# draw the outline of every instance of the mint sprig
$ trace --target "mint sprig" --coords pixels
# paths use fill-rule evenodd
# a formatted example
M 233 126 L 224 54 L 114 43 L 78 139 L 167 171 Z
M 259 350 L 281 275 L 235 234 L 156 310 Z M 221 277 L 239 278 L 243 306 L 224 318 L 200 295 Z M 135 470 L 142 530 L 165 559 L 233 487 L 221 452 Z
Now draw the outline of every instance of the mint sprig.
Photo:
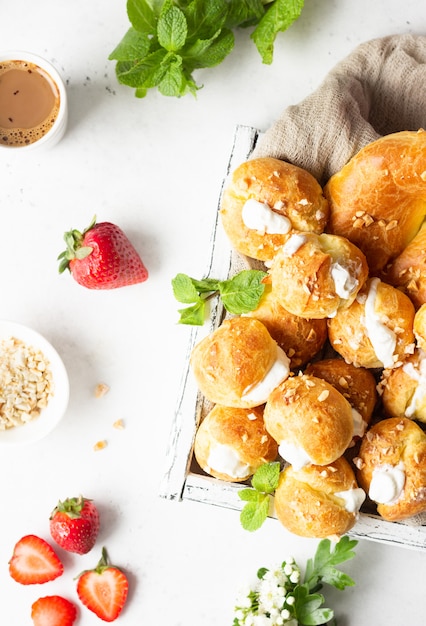
M 143 98 L 149 90 L 155 88 L 164 95 L 180 97 L 188 93 L 195 95 L 200 86 L 195 80 L 193 74 L 196 69 L 213 67 L 224 61 L 235 45 L 234 31 L 239 28 L 252 27 L 251 37 L 259 52 L 263 63 L 272 64 L 275 39 L 279 32 L 283 32 L 299 17 L 305 0 L 127 0 L 127 14 L 131 26 L 108 58 L 116 61 L 116 75 L 119 82 L 135 89 L 135 96 Z
M 276 461 L 263 464 L 254 474 L 251 480 L 252 488 L 241 489 L 238 493 L 240 499 L 246 502 L 240 514 L 240 520 L 241 524 L 244 529 L 252 532 L 259 529 L 267 518 L 270 505 L 270 497 L 274 492 L 278 485 L 280 470 L 280 463 Z
M 183 324 L 203 326 L 206 317 L 206 304 L 213 296 L 219 295 L 226 310 L 232 314 L 239 315 L 256 309 L 265 289 L 265 284 L 262 282 L 267 273 L 259 270 L 243 270 L 230 279 L 224 280 L 209 278 L 198 280 L 182 273 L 177 274 L 172 280 L 173 293 L 177 301 L 191 306 L 178 310 L 180 316 L 179 323 Z

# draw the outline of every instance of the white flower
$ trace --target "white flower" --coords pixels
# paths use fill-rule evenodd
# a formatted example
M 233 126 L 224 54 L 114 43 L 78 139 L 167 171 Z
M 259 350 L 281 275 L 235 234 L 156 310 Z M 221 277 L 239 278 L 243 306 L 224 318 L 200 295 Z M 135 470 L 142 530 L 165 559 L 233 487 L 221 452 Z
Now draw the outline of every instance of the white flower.
M 291 573 L 290 577 L 290 581 L 295 584 L 299 582 L 300 578 L 300 572 L 299 570 L 295 570 Z

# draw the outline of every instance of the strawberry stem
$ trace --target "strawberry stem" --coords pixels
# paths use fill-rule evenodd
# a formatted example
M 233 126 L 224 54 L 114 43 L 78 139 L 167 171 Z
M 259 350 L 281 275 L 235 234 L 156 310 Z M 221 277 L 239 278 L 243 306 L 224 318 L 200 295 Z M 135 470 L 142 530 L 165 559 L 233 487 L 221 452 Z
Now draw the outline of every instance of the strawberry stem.
M 57 260 L 60 260 L 59 269 L 59 273 L 63 273 L 66 269 L 70 270 L 69 264 L 72 259 L 83 259 L 90 255 L 93 249 L 92 247 L 83 245 L 84 237 L 88 231 L 89 231 L 96 225 L 96 214 L 92 219 L 88 227 L 81 232 L 77 229 L 73 229 L 64 233 L 64 240 L 66 244 L 66 249 L 58 255 Z

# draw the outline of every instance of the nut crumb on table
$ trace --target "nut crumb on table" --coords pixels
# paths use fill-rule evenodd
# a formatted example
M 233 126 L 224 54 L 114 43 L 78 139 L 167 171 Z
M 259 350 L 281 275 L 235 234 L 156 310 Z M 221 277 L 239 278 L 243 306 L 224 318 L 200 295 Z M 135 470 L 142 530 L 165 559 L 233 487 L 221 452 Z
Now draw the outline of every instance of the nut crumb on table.
M 100 398 L 104 396 L 109 392 L 110 388 L 107 384 L 103 383 L 100 383 L 96 385 L 94 393 L 96 398 Z
M 12 427 L 24 424 L 39 416 L 42 410 L 46 407 L 53 392 L 53 380 L 49 362 L 41 351 L 12 336 L 11 338 L 0 341 L 0 430 L 5 430 Z

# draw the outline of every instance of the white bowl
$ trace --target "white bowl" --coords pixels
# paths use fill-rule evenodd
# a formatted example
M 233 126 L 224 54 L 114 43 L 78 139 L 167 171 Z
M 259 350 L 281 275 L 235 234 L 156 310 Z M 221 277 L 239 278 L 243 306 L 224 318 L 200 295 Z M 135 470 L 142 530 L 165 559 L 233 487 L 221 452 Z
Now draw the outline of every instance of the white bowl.
M 0 341 L 15 338 L 32 347 L 36 350 L 40 350 L 48 361 L 53 381 L 53 393 L 46 406 L 37 417 L 24 424 L 12 427 L 5 430 L 0 430 L 0 446 L 15 445 L 33 443 L 48 435 L 56 426 L 65 414 L 69 399 L 69 379 L 63 362 L 56 350 L 46 339 L 35 330 L 15 322 L 0 320 Z

